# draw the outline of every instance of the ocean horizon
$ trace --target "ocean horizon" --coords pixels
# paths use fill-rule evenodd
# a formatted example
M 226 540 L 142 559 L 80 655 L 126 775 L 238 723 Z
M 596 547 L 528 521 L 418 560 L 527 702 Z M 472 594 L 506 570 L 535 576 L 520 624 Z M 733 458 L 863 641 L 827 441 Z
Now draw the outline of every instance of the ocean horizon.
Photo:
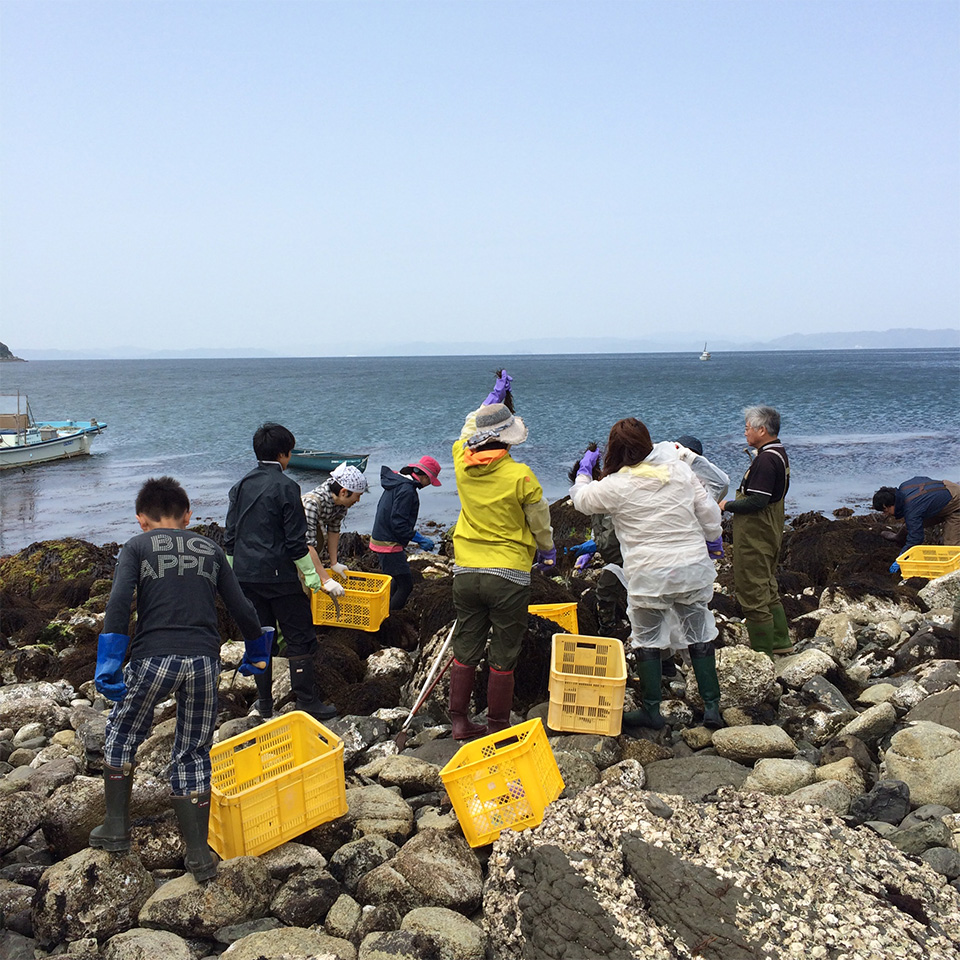
M 224 522 L 229 488 L 255 464 L 250 441 L 257 426 L 268 419 L 286 424 L 304 447 L 369 454 L 370 492 L 348 513 L 343 529 L 369 533 L 379 493 L 380 465 L 397 469 L 427 453 L 440 460 L 442 487 L 423 491 L 420 521 L 449 526 L 459 513 L 450 450 L 466 414 L 483 401 L 501 365 L 513 375 L 517 410 L 529 426 L 529 440 L 512 452 L 534 470 L 551 502 L 566 494 L 568 469 L 589 441 L 604 442 L 611 424 L 625 415 L 644 419 L 656 441 L 691 434 L 700 438 L 706 455 L 730 475 L 733 490 L 747 466 L 742 408 L 763 402 L 779 409 L 782 418 L 781 437 L 791 458 L 792 480 L 786 506 L 789 514 L 846 507 L 865 513 L 874 489 L 918 475 L 960 479 L 960 348 L 904 350 L 728 351 L 702 363 L 695 353 L 382 357 L 53 360 L 3 364 L 1 391 L 25 392 L 38 419 L 96 419 L 109 425 L 93 446 L 93 456 L 0 472 L 0 554 L 10 554 L 35 541 L 71 536 L 101 543 L 125 541 L 137 531 L 132 502 L 146 477 L 170 473 L 184 484 L 194 505 L 194 522 Z M 324 475 L 290 470 L 305 493 Z

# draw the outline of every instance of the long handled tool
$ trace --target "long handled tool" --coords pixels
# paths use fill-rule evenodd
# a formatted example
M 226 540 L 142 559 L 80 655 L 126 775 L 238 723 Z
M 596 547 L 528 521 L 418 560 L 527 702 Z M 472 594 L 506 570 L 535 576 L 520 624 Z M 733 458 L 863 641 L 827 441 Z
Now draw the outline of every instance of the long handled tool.
M 457 621 L 455 620 L 425 680 L 418 697 L 403 724 L 395 740 L 399 752 L 403 750 L 410 735 L 408 728 L 415 714 L 425 701 L 449 667 L 454 659 L 453 655 L 446 659 L 442 668 L 438 670 L 450 645 Z

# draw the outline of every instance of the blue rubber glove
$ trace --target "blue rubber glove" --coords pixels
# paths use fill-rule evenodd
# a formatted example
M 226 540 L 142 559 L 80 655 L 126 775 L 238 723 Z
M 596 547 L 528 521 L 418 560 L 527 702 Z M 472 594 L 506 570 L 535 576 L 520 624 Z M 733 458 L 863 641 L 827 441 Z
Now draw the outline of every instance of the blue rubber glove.
M 584 554 L 592 554 L 596 552 L 597 548 L 597 544 L 592 538 L 577 545 L 566 548 L 566 552 L 571 554 L 576 557 L 580 557 Z
M 543 572 L 552 572 L 556 567 L 556 547 L 546 551 L 537 550 L 535 557 L 534 569 Z
M 721 537 L 711 541 L 706 541 L 709 556 L 712 558 L 721 558 L 725 556 L 723 546 L 722 537 Z
M 889 572 L 895 574 L 900 572 L 900 566 L 898 562 L 894 561 L 889 568 Z
M 507 392 L 511 390 L 512 377 L 503 370 L 497 380 L 494 388 L 484 401 L 484 405 L 490 405 L 498 403 L 503 403 Z
M 127 691 L 122 675 L 122 665 L 130 640 L 128 635 L 110 633 L 99 635 L 97 653 L 97 664 L 95 674 L 95 686 L 98 692 L 114 703 L 122 701 Z
M 435 541 L 423 535 L 416 531 L 411 538 L 411 542 L 415 543 L 421 547 L 424 551 L 432 551 L 435 547 Z
M 599 450 L 590 451 L 588 450 L 582 456 L 580 460 L 580 464 L 577 472 L 578 476 L 582 474 L 592 480 L 594 468 L 599 460 L 601 455 Z
M 264 627 L 260 636 L 255 640 L 245 642 L 245 652 L 237 671 L 242 675 L 247 676 L 264 673 L 270 661 L 275 633 L 274 627 Z
M 575 562 L 574 567 L 576 571 L 582 572 L 590 563 L 594 555 L 592 552 L 590 553 L 584 553 L 579 556 Z

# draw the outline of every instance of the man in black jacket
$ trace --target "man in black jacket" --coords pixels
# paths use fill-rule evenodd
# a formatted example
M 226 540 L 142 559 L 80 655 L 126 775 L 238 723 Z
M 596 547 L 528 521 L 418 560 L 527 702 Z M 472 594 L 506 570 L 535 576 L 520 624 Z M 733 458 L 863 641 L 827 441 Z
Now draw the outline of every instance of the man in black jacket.
M 322 702 L 317 693 L 313 663 L 317 642 L 310 601 L 302 589 L 299 572 L 308 589 L 340 597 L 344 587 L 332 577 L 322 584 L 308 552 L 306 521 L 298 483 L 284 475 L 296 440 L 291 432 L 280 424 L 266 423 L 255 432 L 252 445 L 259 464 L 230 490 L 224 548 L 245 594 L 255 605 L 262 625 L 279 626 L 285 640 L 292 690 L 296 697 L 296 708 L 324 721 L 336 716 L 336 708 Z M 255 676 L 258 692 L 258 711 L 265 720 L 273 715 L 272 669 Z

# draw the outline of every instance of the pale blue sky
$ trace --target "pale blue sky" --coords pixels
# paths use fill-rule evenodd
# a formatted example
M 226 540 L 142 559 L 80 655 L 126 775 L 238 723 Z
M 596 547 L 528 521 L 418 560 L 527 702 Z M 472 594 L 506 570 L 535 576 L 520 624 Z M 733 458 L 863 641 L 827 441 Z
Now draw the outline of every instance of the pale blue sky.
M 408 340 L 490 340 L 492 350 L 515 339 L 597 336 L 767 339 L 785 333 L 958 326 L 960 249 L 960 37 L 957 0 L 783 2 L 489 2 L 146 2 L 5 2 L 0 3 L 2 340 L 14 348 L 110 348 L 138 344 L 160 349 L 251 347 L 283 355 L 355 352 Z

